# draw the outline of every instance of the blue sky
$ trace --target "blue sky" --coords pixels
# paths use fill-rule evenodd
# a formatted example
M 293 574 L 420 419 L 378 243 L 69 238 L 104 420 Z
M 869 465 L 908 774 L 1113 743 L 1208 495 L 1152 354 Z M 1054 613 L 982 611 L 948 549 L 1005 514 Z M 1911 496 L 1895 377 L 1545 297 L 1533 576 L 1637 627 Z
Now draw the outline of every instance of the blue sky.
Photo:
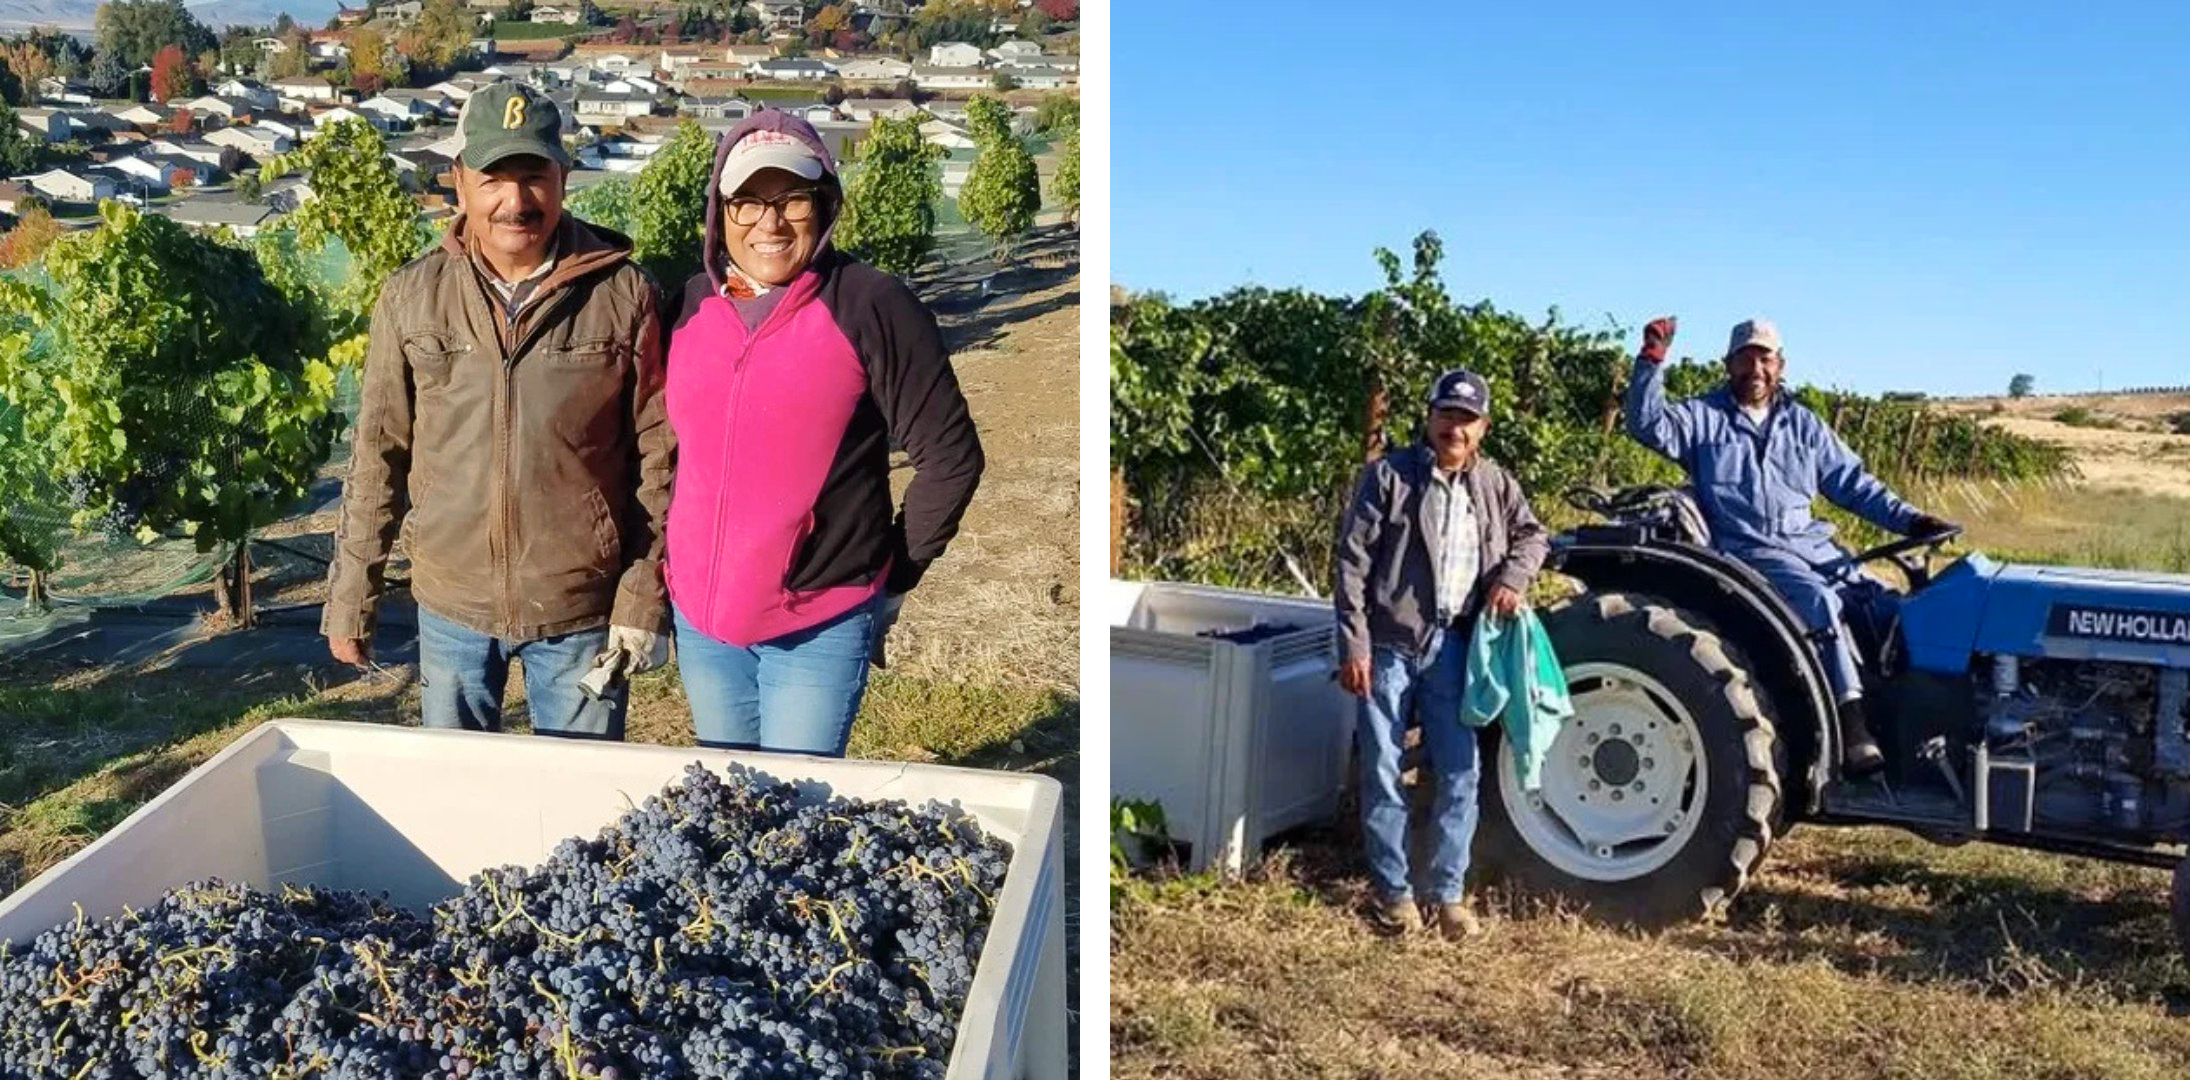
M 1731 324 L 1755 313 L 1779 322 L 1793 378 L 1862 390 L 1998 393 L 2016 371 L 2034 374 L 2041 391 L 2190 382 L 2190 5 L 2110 3 L 1884 4 L 1163 3 L 1133 0 L 1113 7 L 1111 144 L 1113 281 L 1190 300 L 1248 283 L 1356 294 L 1378 285 L 1373 247 L 1404 252 L 1417 231 L 1434 227 L 1446 241 L 1445 279 L 1455 296 L 1538 315 L 1555 304 L 1569 321 L 1626 327 L 1632 345 L 1653 314 L 1681 316 L 1675 355 L 1717 356 Z

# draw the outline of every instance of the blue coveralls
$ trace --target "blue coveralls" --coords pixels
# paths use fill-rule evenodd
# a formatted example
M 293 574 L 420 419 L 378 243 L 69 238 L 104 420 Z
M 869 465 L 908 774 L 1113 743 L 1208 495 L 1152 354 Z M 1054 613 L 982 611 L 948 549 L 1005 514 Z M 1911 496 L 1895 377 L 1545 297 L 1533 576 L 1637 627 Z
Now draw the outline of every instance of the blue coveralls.
M 1859 457 L 1813 412 L 1781 390 L 1761 428 L 1737 404 L 1729 386 L 1678 402 L 1667 401 L 1661 365 L 1638 359 L 1625 400 L 1627 429 L 1638 441 L 1681 465 L 1695 488 L 1715 548 L 1754 567 L 1775 586 L 1812 631 L 1837 702 L 1862 695 L 1856 649 L 1850 644 L 1843 619 L 1844 607 L 1858 604 L 1881 627 L 1896 597 L 1853 564 L 1847 553 L 1832 541 L 1833 526 L 1811 514 L 1817 495 L 1886 530 L 1906 534 L 1917 512 L 1864 467 Z

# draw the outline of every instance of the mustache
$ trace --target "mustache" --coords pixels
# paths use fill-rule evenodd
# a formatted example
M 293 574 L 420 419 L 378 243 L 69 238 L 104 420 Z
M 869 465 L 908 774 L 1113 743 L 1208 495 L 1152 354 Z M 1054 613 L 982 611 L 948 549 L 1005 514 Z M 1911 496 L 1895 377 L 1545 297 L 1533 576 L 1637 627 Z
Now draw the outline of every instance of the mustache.
M 527 210 L 513 213 L 499 213 L 491 216 L 489 220 L 492 224 L 508 226 L 529 226 L 537 224 L 545 217 L 539 210 Z

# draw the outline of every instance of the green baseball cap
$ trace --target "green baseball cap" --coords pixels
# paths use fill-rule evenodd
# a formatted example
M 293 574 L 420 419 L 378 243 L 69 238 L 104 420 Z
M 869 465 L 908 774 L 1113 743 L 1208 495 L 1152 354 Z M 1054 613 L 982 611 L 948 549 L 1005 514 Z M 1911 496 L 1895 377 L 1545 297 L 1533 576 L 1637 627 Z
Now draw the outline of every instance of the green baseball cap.
M 476 91 L 467 100 L 458 118 L 462 145 L 458 159 L 468 168 L 482 171 L 509 157 L 528 155 L 543 157 L 567 168 L 573 163 L 560 142 L 561 118 L 557 104 L 527 85 L 504 81 Z

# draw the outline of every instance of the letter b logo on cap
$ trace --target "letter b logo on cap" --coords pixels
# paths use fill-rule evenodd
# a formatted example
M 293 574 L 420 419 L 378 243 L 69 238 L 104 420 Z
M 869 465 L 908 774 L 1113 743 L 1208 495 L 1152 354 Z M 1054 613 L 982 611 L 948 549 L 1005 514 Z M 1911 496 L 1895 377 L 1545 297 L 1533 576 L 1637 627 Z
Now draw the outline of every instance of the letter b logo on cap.
M 525 99 L 520 95 L 512 95 L 505 103 L 503 119 L 503 130 L 515 130 L 523 124 L 525 117 Z

